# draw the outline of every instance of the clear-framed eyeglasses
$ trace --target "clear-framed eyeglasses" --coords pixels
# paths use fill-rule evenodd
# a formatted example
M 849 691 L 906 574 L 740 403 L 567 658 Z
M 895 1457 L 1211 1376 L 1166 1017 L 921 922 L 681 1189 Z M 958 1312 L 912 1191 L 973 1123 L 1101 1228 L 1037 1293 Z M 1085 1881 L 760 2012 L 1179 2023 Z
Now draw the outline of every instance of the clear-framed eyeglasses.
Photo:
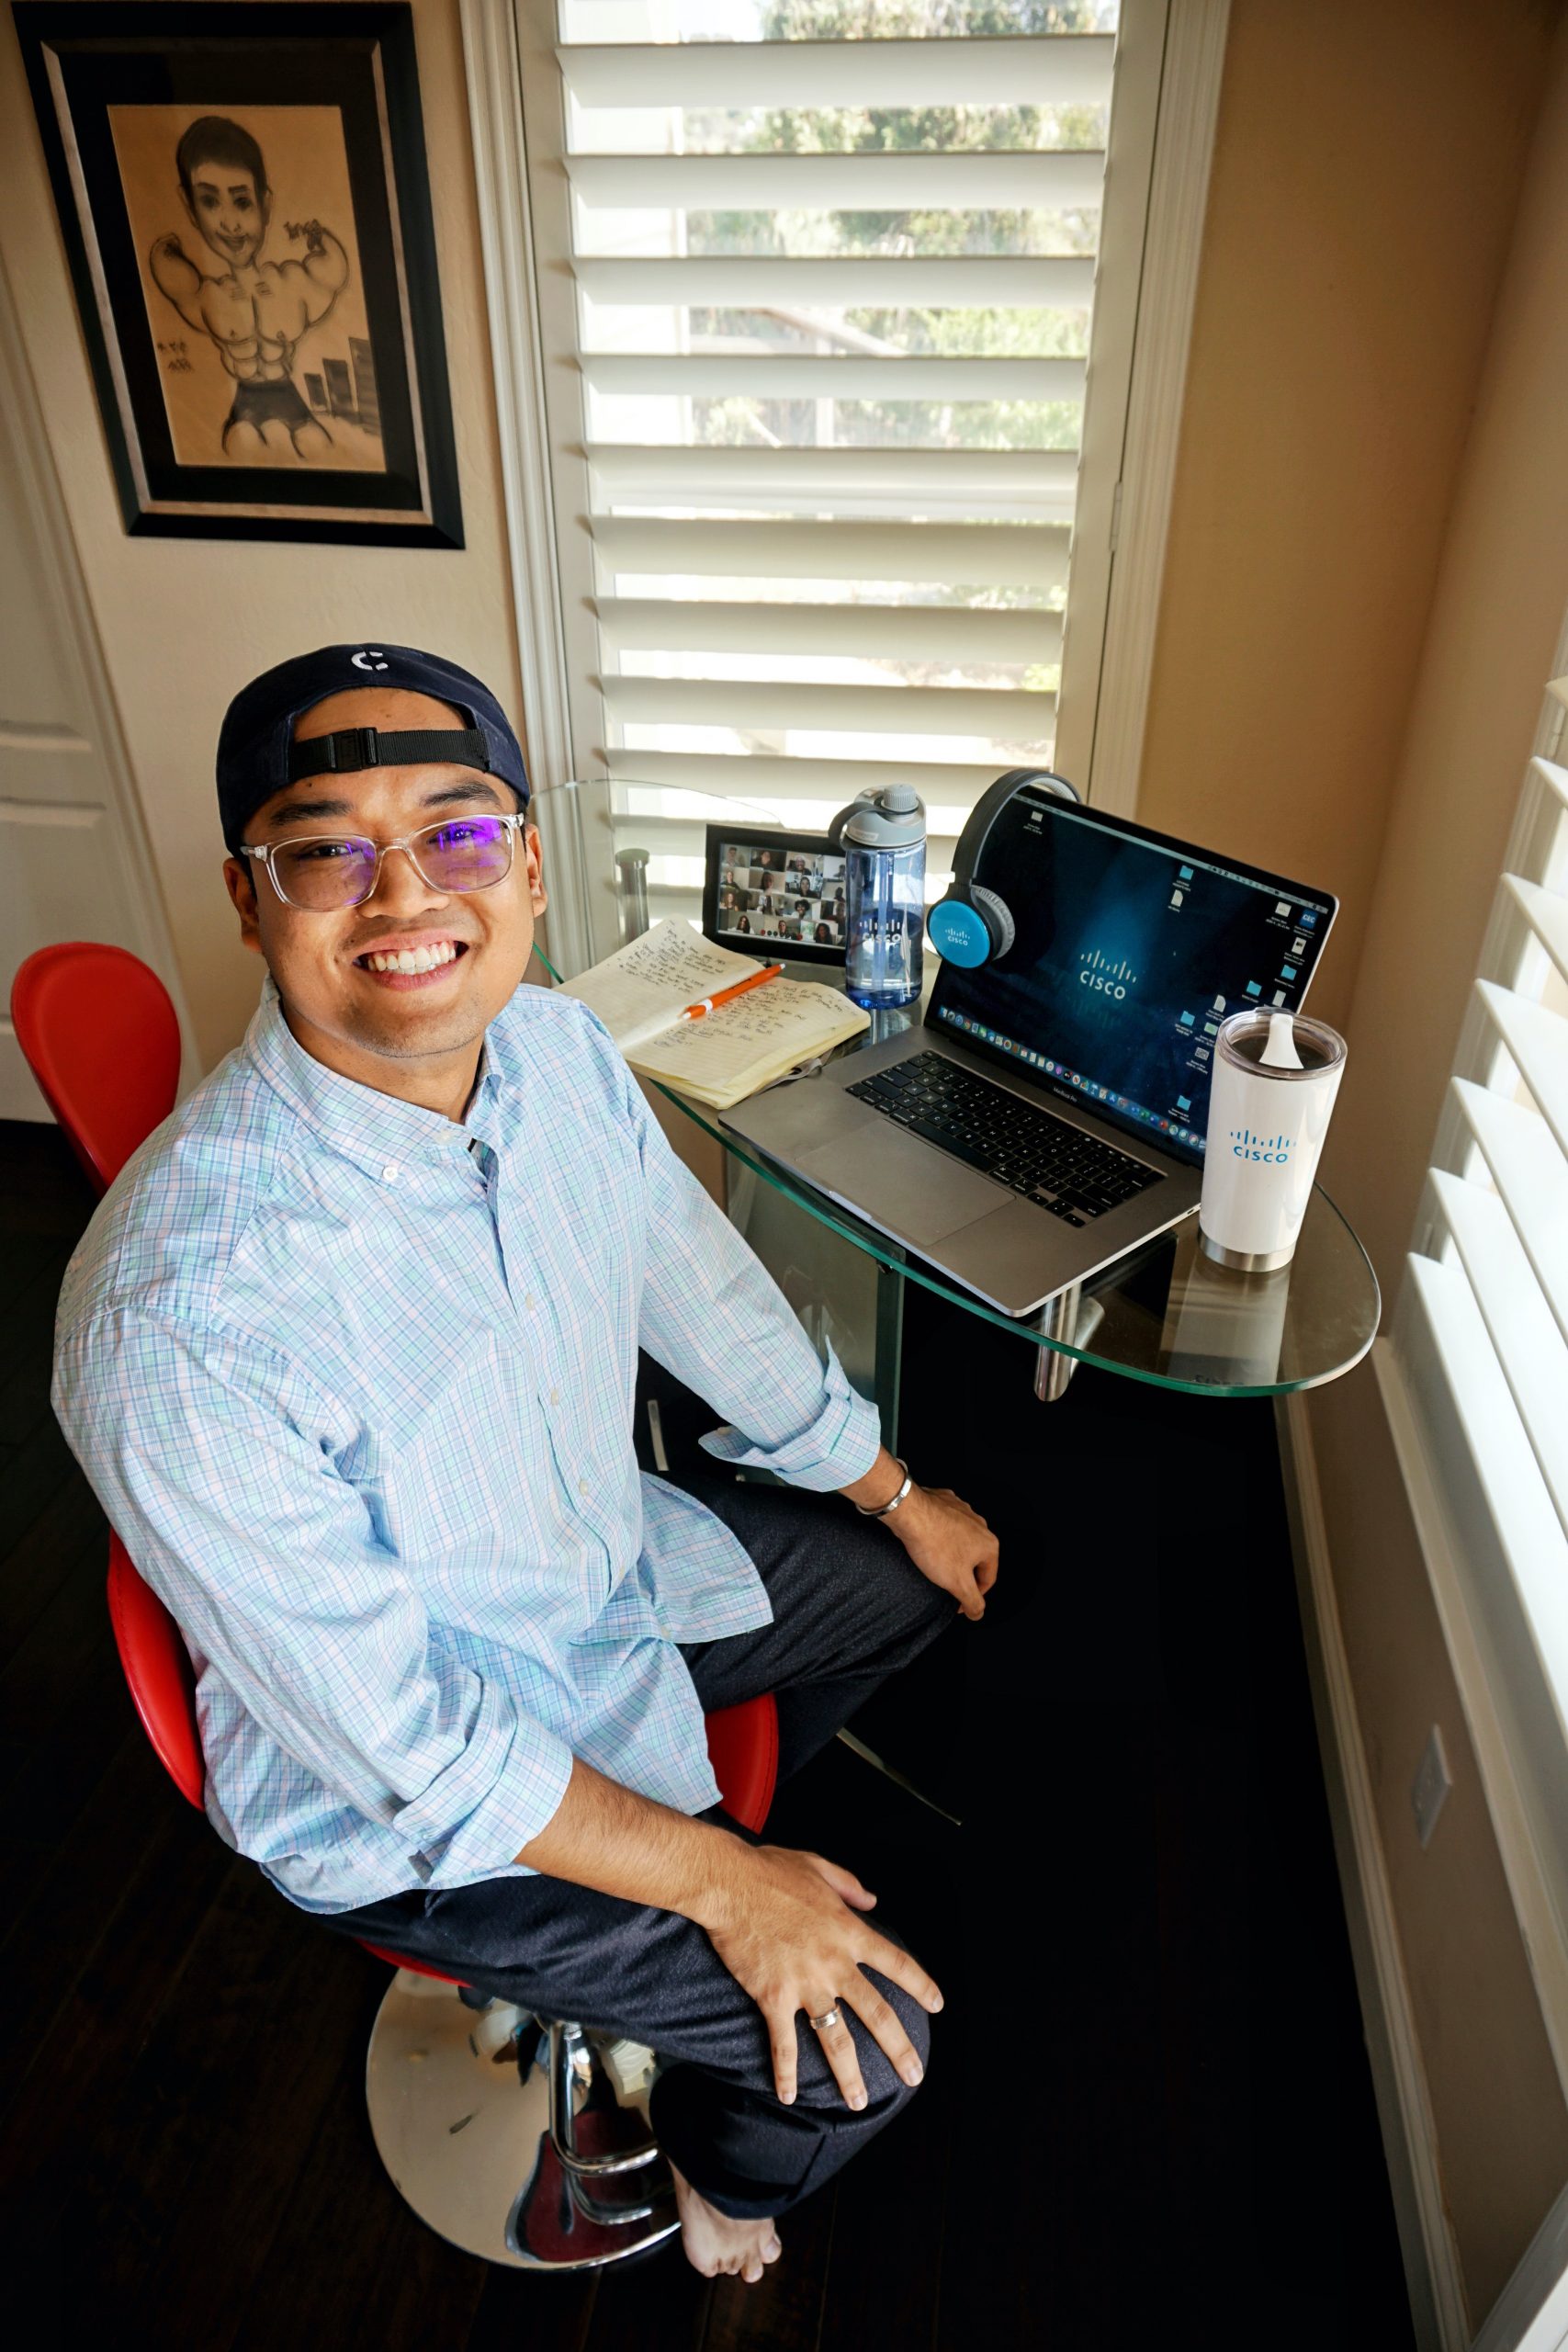
M 379 844 L 361 835 L 316 835 L 297 837 L 275 844 L 242 845 L 241 854 L 265 866 L 279 899 L 296 910 L 326 913 L 344 910 L 368 900 L 377 888 L 382 859 L 397 851 L 406 854 L 423 881 L 441 894 L 475 892 L 502 883 L 512 870 L 517 835 L 529 820 L 525 813 L 465 815 L 447 819 L 397 840 Z

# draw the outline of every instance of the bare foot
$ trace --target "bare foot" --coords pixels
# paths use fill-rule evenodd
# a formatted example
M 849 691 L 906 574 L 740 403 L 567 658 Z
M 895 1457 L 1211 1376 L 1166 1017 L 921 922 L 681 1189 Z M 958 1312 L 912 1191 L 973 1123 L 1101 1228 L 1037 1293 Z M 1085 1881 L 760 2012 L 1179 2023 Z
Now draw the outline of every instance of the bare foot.
M 670 2164 L 682 2228 L 682 2243 L 688 2260 L 703 2276 L 737 2275 L 749 2284 L 761 2280 L 764 2266 L 775 2261 L 783 2250 L 773 2220 L 736 2220 L 722 2214 L 703 2198 L 673 2165 Z

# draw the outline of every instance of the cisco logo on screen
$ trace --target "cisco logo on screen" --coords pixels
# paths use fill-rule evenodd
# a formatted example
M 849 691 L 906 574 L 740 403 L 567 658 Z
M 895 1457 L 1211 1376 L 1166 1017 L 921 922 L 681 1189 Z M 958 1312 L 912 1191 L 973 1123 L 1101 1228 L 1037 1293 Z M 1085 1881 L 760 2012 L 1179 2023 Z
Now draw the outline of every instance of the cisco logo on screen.
M 1138 975 L 1131 969 L 1124 959 L 1111 964 L 1099 949 L 1080 951 L 1079 985 L 1119 1001 L 1124 1000 L 1129 990 L 1136 985 Z

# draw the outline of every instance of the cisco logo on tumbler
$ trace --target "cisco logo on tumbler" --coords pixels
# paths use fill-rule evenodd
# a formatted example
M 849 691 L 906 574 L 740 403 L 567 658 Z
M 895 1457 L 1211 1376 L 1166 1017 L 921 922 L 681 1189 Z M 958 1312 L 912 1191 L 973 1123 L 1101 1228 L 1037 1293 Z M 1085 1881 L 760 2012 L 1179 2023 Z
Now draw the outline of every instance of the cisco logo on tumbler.
M 1289 1164 L 1292 1138 L 1278 1135 L 1271 1138 L 1258 1137 L 1249 1128 L 1229 1130 L 1234 1156 L 1241 1159 L 1285 1166 Z
M 1124 959 L 1111 966 L 1099 949 L 1080 952 L 1079 985 L 1119 1001 L 1124 1000 L 1130 989 L 1136 985 L 1138 976 L 1132 971 Z

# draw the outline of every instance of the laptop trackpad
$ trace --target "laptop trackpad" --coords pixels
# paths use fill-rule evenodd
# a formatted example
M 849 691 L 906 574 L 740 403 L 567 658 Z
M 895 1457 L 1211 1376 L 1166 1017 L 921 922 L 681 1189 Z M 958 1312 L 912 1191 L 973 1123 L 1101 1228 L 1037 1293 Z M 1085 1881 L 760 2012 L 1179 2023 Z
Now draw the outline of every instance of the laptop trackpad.
M 918 1243 L 931 1243 L 975 1221 L 1011 1197 L 1008 1190 L 935 1148 L 904 1135 L 889 1122 L 878 1121 L 881 1130 L 846 1136 L 803 1155 L 795 1162 L 804 1176 L 842 1199 L 874 1205 L 874 1217 Z

